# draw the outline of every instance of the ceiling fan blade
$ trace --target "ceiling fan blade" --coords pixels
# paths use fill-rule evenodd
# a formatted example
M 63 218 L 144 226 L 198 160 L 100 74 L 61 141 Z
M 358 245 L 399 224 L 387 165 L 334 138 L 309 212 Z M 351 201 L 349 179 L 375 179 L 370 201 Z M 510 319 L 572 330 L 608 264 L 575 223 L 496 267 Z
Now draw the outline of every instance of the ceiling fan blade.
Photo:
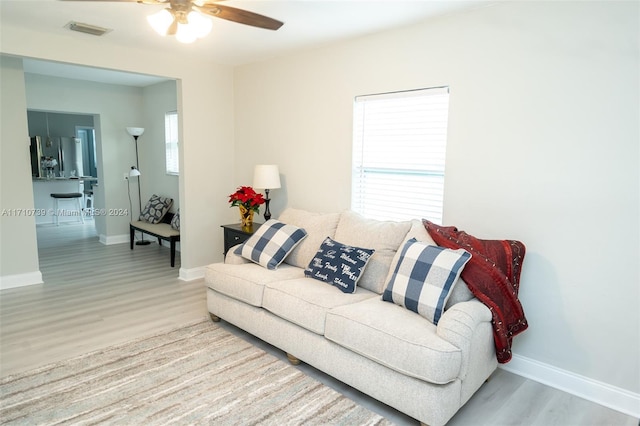
M 205 4 L 202 6 L 198 6 L 194 4 L 194 7 L 203 13 L 227 20 L 252 26 L 272 30 L 278 30 L 283 24 L 283 22 L 255 13 L 240 9 L 218 4 Z

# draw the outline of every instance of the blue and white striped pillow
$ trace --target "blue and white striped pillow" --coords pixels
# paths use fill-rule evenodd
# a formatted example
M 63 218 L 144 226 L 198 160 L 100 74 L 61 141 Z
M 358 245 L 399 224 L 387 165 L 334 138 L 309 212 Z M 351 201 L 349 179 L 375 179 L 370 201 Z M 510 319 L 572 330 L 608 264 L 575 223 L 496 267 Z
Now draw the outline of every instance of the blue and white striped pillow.
M 276 269 L 285 258 L 307 235 L 305 230 L 292 225 L 288 225 L 276 220 L 272 219 L 266 222 L 246 241 L 233 252 L 243 257 L 271 270 Z
M 393 274 L 382 296 L 383 300 L 395 303 L 419 314 L 437 325 L 452 290 L 464 267 L 471 257 L 470 253 L 462 249 L 453 250 L 427 244 L 413 238 L 407 241 L 395 266 Z

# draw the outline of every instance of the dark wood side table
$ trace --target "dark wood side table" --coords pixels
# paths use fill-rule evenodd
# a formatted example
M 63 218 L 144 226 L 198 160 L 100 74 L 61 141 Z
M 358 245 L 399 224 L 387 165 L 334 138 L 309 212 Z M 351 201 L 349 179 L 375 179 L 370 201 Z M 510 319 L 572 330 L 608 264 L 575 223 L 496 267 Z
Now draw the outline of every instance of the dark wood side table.
M 226 255 L 227 251 L 235 245 L 240 244 L 244 242 L 255 233 L 262 224 L 263 223 L 255 223 L 255 221 L 251 227 L 243 227 L 240 223 L 224 225 L 220 226 L 224 229 L 224 254 Z

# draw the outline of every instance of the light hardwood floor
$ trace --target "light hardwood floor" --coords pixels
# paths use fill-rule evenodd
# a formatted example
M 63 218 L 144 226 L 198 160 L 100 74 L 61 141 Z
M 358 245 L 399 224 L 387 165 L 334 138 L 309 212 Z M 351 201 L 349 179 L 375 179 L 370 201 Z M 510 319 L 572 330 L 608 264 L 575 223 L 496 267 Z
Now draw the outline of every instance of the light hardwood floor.
M 156 243 L 146 246 L 136 246 L 132 252 L 127 244 L 106 246 L 99 243 L 91 222 L 85 225 L 38 226 L 40 266 L 45 284 L 0 291 L 0 375 L 4 376 L 75 356 L 208 317 L 204 284 L 202 280 L 184 282 L 177 278 L 180 265 L 179 255 L 174 269 L 169 266 L 169 249 Z M 637 426 L 639 420 L 499 369 L 491 378 L 453 418 L 448 425 L 614 425 Z M 400 425 L 417 425 L 416 421 L 303 364 L 296 367 Z M 222 321 L 219 325 L 286 361 L 286 355 L 279 350 Z
M 46 225 L 37 227 L 39 260 L 44 284 L 0 291 L 0 365 L 2 375 L 75 356 L 103 347 L 123 342 L 167 328 L 206 317 L 203 282 L 186 282 L 178 280 L 179 259 L 174 269 L 170 267 L 169 249 L 158 245 L 136 246 L 133 251 L 125 244 L 106 246 L 98 242 L 91 220 L 87 225 L 69 224 L 56 226 Z

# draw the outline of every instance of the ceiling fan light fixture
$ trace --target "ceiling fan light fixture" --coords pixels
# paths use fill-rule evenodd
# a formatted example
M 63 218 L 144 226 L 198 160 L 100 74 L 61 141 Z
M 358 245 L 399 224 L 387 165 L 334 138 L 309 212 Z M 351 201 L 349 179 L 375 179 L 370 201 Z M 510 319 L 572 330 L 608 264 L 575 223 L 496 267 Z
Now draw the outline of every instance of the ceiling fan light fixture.
M 195 41 L 199 38 L 202 38 L 209 34 L 212 28 L 212 22 L 208 19 L 199 13 L 192 11 L 187 15 L 186 24 L 178 23 L 177 27 L 176 38 L 180 43 L 191 43 Z
M 183 43 L 191 43 L 200 38 L 202 38 L 209 34 L 213 26 L 212 21 L 200 13 L 195 11 L 190 11 L 187 15 L 183 11 L 172 13 L 168 8 L 148 16 L 147 19 L 151 27 L 158 33 L 164 36 L 170 33 L 170 29 L 175 20 L 176 26 L 171 34 L 175 31 L 175 35 L 177 40 Z
M 189 26 L 188 24 L 182 24 L 178 23 L 177 30 L 175 36 L 178 41 L 185 44 L 193 43 L 197 38 L 194 32 Z
M 195 33 L 197 38 L 202 38 L 208 35 L 212 29 L 213 25 L 211 20 L 200 13 L 195 11 L 191 11 L 187 16 L 188 25 L 193 28 L 194 33 Z
M 174 18 L 171 12 L 167 9 L 163 9 L 158 12 L 148 16 L 147 20 L 152 28 L 159 34 L 165 37 L 169 28 L 173 22 Z

